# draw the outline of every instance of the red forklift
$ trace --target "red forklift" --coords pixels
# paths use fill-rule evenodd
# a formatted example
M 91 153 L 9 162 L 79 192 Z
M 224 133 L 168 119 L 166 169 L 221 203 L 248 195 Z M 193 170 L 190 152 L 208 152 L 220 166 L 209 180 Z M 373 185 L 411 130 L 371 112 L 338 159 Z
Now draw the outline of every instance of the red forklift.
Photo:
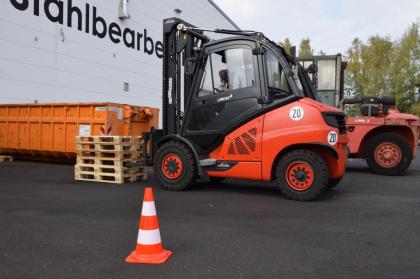
M 329 186 L 337 183 L 344 175 L 347 156 L 347 139 L 344 115 L 342 110 L 320 103 L 316 99 L 312 85 L 304 69 L 297 61 L 295 55 L 289 56 L 284 50 L 259 32 L 215 29 L 211 30 L 200 29 L 178 18 L 164 19 L 163 28 L 163 60 L 162 129 L 155 129 L 144 135 L 143 153 L 145 165 L 153 166 L 154 174 L 163 189 L 177 191 L 188 189 L 198 181 L 221 180 L 228 178 L 261 181 L 275 181 L 286 198 L 303 201 L 313 200 Z M 209 32 L 223 34 L 224 39 L 212 40 L 207 36 Z
M 313 85 L 317 90 L 316 96 L 323 102 L 343 109 L 347 105 L 359 105 L 360 115 L 353 117 L 347 117 L 346 122 L 349 140 L 349 158 L 365 159 L 370 170 L 377 174 L 394 176 L 403 174 L 407 170 L 416 154 L 420 128 L 420 122 L 418 116 L 400 113 L 396 105 L 395 97 L 391 96 L 377 97 L 376 96 L 348 99 L 344 99 L 344 76 L 347 63 L 342 60 L 342 55 L 316 56 L 298 59 L 303 67 L 308 69 Z

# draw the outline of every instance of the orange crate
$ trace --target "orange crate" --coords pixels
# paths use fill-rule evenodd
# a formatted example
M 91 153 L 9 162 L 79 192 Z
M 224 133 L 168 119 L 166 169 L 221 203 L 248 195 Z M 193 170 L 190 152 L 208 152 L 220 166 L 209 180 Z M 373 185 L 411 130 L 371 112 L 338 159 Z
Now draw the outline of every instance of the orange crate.
M 158 128 L 159 114 L 159 109 L 155 108 L 112 103 L 46 103 L 42 104 L 10 104 L 0 105 L 0 153 L 13 154 L 35 157 L 49 157 L 47 156 L 76 158 L 76 136 L 88 136 L 113 135 L 138 136 L 154 127 Z

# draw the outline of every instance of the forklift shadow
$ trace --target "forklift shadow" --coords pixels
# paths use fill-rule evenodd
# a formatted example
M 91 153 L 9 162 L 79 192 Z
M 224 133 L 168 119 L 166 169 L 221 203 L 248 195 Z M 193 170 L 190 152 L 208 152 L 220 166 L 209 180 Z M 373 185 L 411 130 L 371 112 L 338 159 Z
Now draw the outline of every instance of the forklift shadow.
M 195 191 L 222 192 L 233 192 L 244 195 L 274 196 L 280 198 L 284 198 L 280 191 L 278 187 L 272 182 L 263 182 L 255 181 L 239 180 L 227 179 L 221 182 L 214 182 L 198 183 L 190 190 Z M 326 191 L 319 196 L 315 201 L 322 201 L 337 200 L 338 194 L 341 192 L 337 189 L 333 189 L 329 191 Z
M 372 173 L 369 169 L 368 167 L 364 166 L 351 166 L 346 168 L 346 172 L 352 172 L 352 173 L 354 172 L 372 174 Z
M 361 159 L 349 159 L 347 164 L 346 171 L 347 172 L 354 172 L 367 173 L 371 173 L 365 161 Z
M 382 177 L 383 175 L 373 173 L 368 167 L 362 166 L 354 166 L 350 167 L 347 167 L 346 170 L 347 173 L 352 173 L 357 174 L 355 173 L 364 174 L 369 174 L 373 176 L 378 176 Z M 403 174 L 395 176 L 385 176 L 389 178 L 396 177 L 417 176 L 420 174 L 420 171 L 413 168 L 408 168 Z
M 273 195 L 277 195 L 281 196 L 279 189 L 271 183 L 267 183 L 263 182 L 255 181 L 239 180 L 228 179 L 218 182 L 211 182 L 197 183 L 191 190 L 203 191 L 216 192 L 214 191 L 221 192 L 236 192 L 246 194 Z
M 339 188 L 334 188 L 326 191 L 324 191 L 321 195 L 317 196 L 319 197 L 315 200 L 319 202 L 335 201 L 339 200 L 342 192 Z M 339 185 L 337 186 L 339 187 Z

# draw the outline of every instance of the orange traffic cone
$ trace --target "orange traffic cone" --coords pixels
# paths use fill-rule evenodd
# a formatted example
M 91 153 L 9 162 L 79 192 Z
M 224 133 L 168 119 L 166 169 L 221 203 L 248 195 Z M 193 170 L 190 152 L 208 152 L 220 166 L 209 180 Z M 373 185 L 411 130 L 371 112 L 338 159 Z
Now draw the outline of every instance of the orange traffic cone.
M 140 221 L 136 249 L 124 260 L 129 263 L 143 263 L 158 264 L 166 262 L 172 253 L 172 251 L 164 250 L 162 246 L 157 216 L 155 206 L 152 188 L 145 188 L 144 197 Z

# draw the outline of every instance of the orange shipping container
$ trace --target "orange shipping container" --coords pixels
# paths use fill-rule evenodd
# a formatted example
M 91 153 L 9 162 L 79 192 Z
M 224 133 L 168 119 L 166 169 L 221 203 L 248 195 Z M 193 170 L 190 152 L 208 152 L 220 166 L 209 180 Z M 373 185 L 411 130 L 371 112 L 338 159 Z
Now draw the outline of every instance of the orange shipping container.
M 48 156 L 74 158 L 76 146 L 75 139 L 77 135 L 85 136 L 92 135 L 140 135 L 153 127 L 157 128 L 159 119 L 159 109 L 146 107 L 111 103 L 47 103 L 43 104 L 22 104 L 0 105 L 0 152 L 4 153 L 37 156 Z

